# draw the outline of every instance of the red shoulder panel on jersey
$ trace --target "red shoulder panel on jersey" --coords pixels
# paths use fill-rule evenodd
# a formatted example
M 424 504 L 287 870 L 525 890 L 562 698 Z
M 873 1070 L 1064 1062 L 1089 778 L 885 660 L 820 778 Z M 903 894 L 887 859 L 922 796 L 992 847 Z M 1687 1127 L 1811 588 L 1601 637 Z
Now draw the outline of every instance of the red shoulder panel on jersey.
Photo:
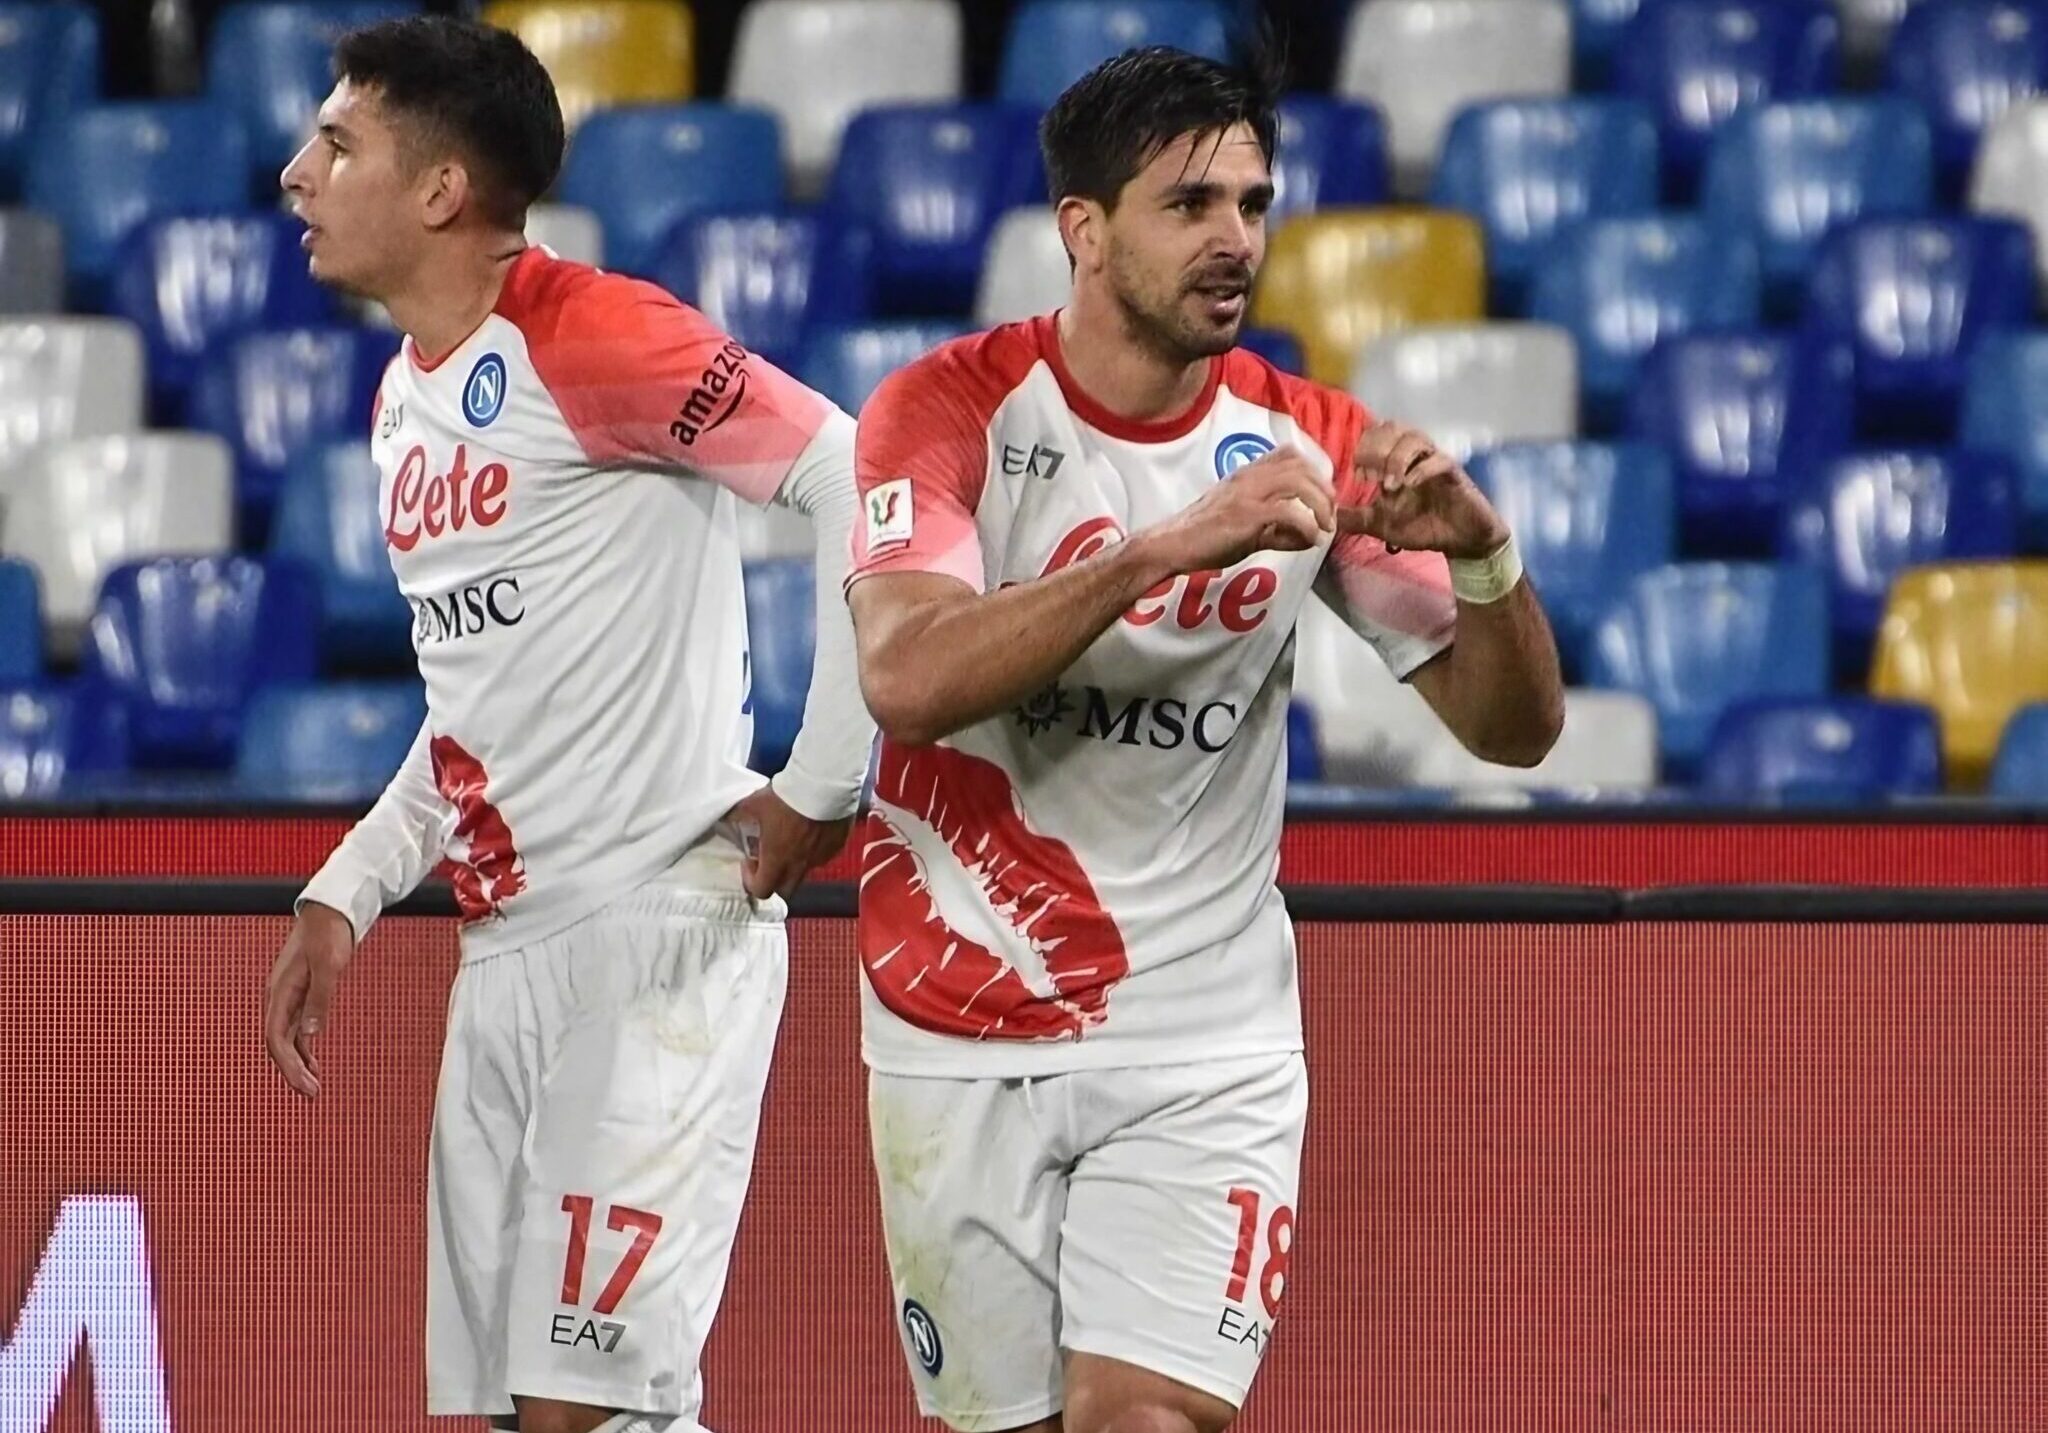
M 1239 347 L 1224 356 L 1224 386 L 1240 398 L 1270 411 L 1286 413 L 1330 458 L 1334 467 L 1333 479 L 1343 502 L 1362 502 L 1364 494 L 1356 490 L 1350 467 L 1359 438 L 1374 419 L 1358 399 L 1340 390 L 1280 370 L 1261 357 Z

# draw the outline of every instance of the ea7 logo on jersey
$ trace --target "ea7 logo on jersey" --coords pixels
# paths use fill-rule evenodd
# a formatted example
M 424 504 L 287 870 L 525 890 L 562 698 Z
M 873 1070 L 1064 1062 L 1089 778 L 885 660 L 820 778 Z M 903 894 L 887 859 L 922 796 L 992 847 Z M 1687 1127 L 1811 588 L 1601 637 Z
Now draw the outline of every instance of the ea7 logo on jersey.
M 910 478 L 899 478 L 878 485 L 866 494 L 867 550 L 871 554 L 883 548 L 909 542 L 913 534 L 913 501 Z

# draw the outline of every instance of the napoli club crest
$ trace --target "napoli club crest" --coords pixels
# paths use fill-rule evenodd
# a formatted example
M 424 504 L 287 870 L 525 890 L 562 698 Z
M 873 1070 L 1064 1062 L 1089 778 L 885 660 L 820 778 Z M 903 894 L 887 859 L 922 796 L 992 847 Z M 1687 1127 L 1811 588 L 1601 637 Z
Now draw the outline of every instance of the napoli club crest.
M 464 385 L 462 403 L 465 416 L 472 426 L 480 428 L 488 426 L 499 414 L 505 401 L 507 386 L 507 368 L 501 356 L 493 352 L 482 356 L 472 369 Z
M 1218 479 L 1228 478 L 1238 470 L 1274 451 L 1276 445 L 1268 438 L 1260 434 L 1241 432 L 1226 436 L 1218 445 L 1214 459 L 1215 472 Z

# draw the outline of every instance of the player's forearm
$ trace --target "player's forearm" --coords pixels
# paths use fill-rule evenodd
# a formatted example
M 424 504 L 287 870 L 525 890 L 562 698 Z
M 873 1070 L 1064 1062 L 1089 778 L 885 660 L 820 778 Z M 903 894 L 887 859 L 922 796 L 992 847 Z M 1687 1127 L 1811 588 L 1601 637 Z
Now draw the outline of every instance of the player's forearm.
M 429 731 L 424 723 L 404 763 L 368 814 L 354 826 L 302 892 L 296 904 L 301 907 L 310 902 L 330 907 L 346 917 L 356 940 L 360 942 L 384 907 L 410 893 L 440 859 L 445 837 L 446 807 L 433 781 Z
M 909 745 L 926 745 L 1018 704 L 1054 680 L 1147 591 L 1174 572 L 1171 564 L 1142 533 L 1102 553 L 1043 578 L 978 595 L 950 595 L 893 615 L 886 625 L 862 621 L 859 586 L 854 589 L 862 690 L 871 711 L 887 736 Z
M 1458 604 L 1455 643 L 1430 676 L 1418 675 L 1434 708 L 1465 747 L 1485 761 L 1523 767 L 1538 765 L 1554 744 L 1563 724 L 1563 688 L 1556 646 L 1549 624 L 1526 579 L 1496 602 Z

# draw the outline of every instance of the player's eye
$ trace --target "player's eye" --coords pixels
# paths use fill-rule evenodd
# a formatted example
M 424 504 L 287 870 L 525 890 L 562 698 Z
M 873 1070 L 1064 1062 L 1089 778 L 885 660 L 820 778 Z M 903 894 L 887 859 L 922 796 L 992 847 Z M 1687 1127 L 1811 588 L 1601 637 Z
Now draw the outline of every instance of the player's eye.
M 1203 203 L 1199 196 L 1188 195 L 1180 197 L 1171 202 L 1170 208 L 1175 212 L 1187 215 L 1193 215 L 1201 211 Z

